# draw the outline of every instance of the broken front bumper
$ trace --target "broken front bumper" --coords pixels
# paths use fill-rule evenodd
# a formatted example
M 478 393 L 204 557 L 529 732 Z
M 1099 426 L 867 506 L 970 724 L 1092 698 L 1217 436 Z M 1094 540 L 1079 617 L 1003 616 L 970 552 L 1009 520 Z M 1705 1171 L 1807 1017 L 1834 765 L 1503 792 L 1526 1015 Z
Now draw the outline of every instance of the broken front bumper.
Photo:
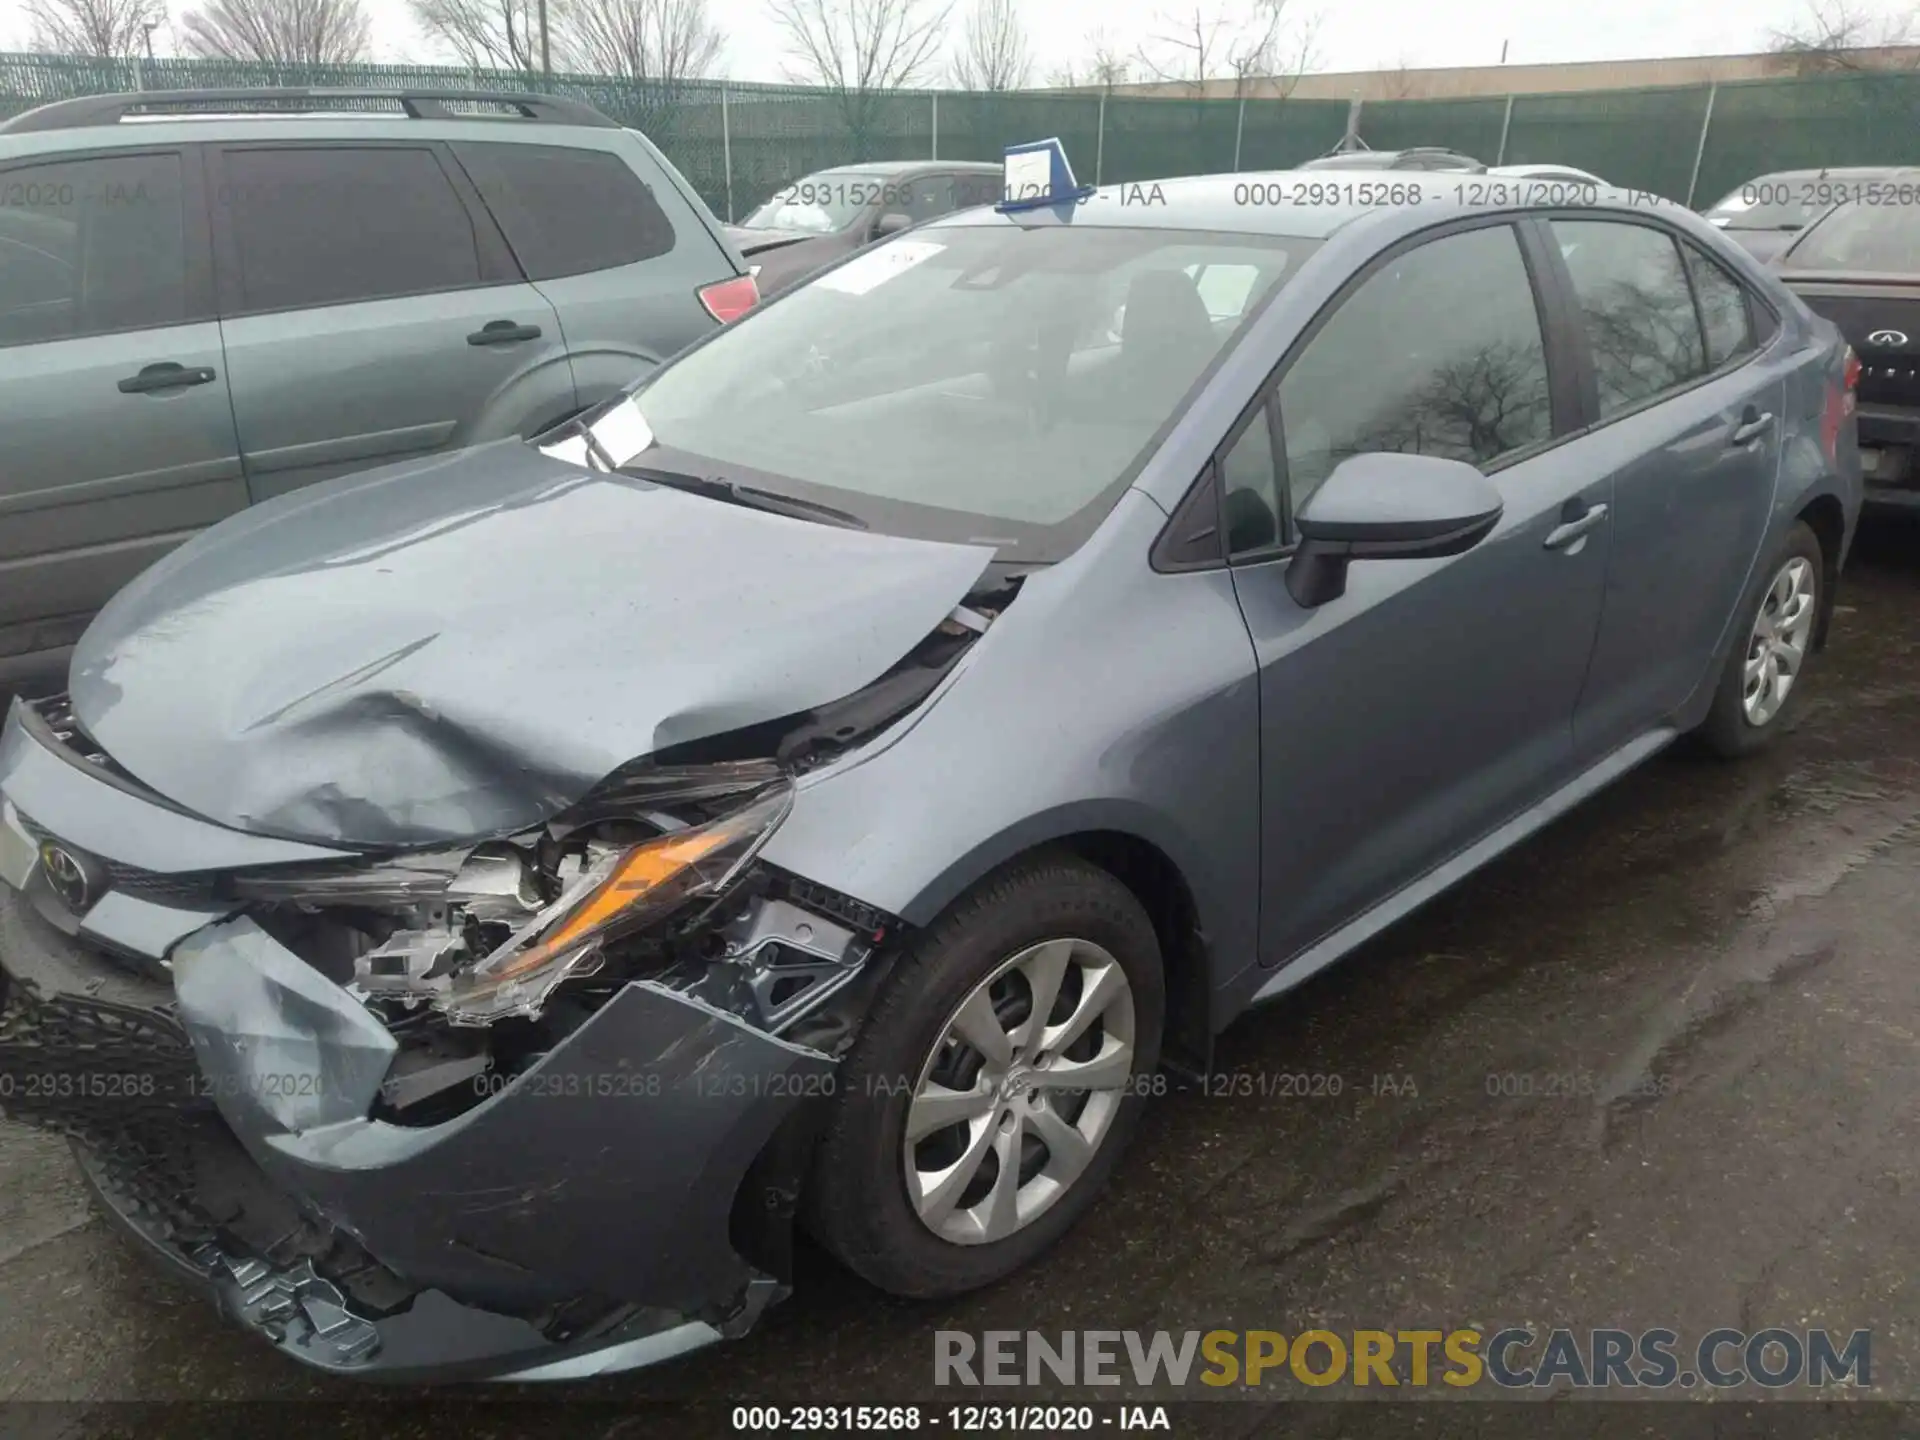
M 124 875 L 162 853 L 167 826 L 203 826 L 77 770 L 19 731 L 16 712 L 0 756 L 0 824 L 8 836 L 0 895 L 0 1113 L 68 1135 L 108 1210 L 180 1274 L 211 1290 L 227 1313 L 300 1361 L 325 1370 L 394 1378 L 562 1379 L 643 1365 L 745 1330 L 784 1284 L 735 1248 L 736 1199 L 751 1231 L 769 1208 L 790 1214 L 796 1167 L 754 1169 L 768 1153 L 805 1153 L 775 1141 L 805 1124 L 809 1099 L 830 1092 L 835 1061 L 662 986 L 630 984 L 522 1074 L 451 1121 L 420 1128 L 369 1119 L 393 1043 L 362 1005 L 247 920 L 165 908 L 166 930 L 183 930 L 167 968 L 95 923 Z M 85 830 L 107 891 L 67 925 L 47 895 L 34 844 L 57 823 L 61 843 Z M 140 857 L 113 855 L 122 839 L 87 808 L 138 806 Z M 59 817 L 29 814 L 24 801 L 60 791 Z

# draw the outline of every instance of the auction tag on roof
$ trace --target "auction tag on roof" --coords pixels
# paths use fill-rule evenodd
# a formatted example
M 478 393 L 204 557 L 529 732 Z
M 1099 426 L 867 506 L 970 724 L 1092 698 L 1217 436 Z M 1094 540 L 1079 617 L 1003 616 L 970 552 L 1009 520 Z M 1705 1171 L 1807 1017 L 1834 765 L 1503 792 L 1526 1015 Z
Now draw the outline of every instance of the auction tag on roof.
M 1052 150 L 1043 148 L 1011 153 L 1005 157 L 1003 170 L 1004 198 L 1010 201 L 1031 200 L 1050 196 L 1052 180 Z
M 815 283 L 821 287 L 856 295 L 864 295 L 898 275 L 920 264 L 947 248 L 943 244 L 925 240 L 901 239 L 869 251 L 819 278 Z

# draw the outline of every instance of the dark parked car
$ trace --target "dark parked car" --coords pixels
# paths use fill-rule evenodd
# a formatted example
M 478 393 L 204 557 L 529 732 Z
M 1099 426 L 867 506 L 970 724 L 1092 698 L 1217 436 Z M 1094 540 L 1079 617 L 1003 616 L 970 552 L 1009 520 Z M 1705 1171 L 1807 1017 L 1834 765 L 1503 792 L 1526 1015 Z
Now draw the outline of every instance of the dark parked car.
M 1338 151 L 1304 163 L 1299 168 L 1305 170 L 1334 170 L 1373 169 L 1480 173 L 1487 169 L 1484 163 L 1470 156 L 1441 147 L 1414 147 L 1402 150 L 1354 150 Z
M 855 251 L 916 224 L 961 209 L 1000 201 L 1002 193 L 1002 167 L 970 162 L 896 161 L 852 165 L 812 174 L 781 189 L 727 231 L 741 253 L 747 257 L 763 294 L 771 295 Z
M 0 631 L 0 686 L 58 676 L 87 620 L 118 587 L 195 531 L 260 500 L 351 470 L 545 428 L 597 403 L 755 302 L 755 286 L 696 193 L 646 139 L 585 106 L 549 97 L 436 92 L 255 90 L 114 94 L 56 102 L 0 123 Z
M 745 1331 L 785 1288 L 795 1219 L 873 1284 L 909 1297 L 951 1294 L 1007 1276 L 1063 1234 L 1091 1205 L 1171 1064 L 1204 1072 L 1219 1028 L 1292 987 L 1684 734 L 1732 756 L 1766 745 L 1802 696 L 1856 521 L 1860 481 L 1839 334 L 1697 216 L 1608 192 L 1578 211 L 1473 207 L 1438 192 L 1409 205 L 1244 206 L 1231 176 L 1160 182 L 1165 203 L 976 208 L 883 242 L 713 335 L 598 412 L 532 445 L 507 442 L 347 478 L 253 507 L 157 563 L 102 611 L 77 648 L 67 701 L 13 707 L 0 740 L 0 1109 L 70 1136 L 112 1215 L 289 1356 L 345 1374 L 554 1378 L 637 1365 Z
M 1839 326 L 1858 358 L 1858 428 L 1868 504 L 1920 509 L 1920 468 L 1915 465 L 1915 444 L 1920 441 L 1920 170 L 1891 173 L 1862 188 L 1859 197 L 1830 207 L 1772 263 L 1783 280 L 1810 308 Z
M 1744 183 L 1703 212 L 1706 218 L 1757 257 L 1766 261 L 1779 255 L 1792 244 L 1796 236 L 1837 203 L 1854 195 L 1856 187 L 1869 187 L 1897 176 L 1900 170 L 1890 167 L 1844 167 L 1770 173 Z

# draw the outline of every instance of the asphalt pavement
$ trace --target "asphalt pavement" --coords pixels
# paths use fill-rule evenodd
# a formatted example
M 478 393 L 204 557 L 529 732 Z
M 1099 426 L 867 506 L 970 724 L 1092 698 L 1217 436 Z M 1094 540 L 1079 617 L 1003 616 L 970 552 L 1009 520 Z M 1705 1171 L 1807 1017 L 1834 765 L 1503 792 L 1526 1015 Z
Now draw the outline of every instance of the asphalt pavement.
M 1085 1223 L 1030 1271 L 978 1296 L 929 1305 L 890 1300 L 805 1250 L 796 1293 L 747 1338 L 651 1371 L 573 1388 L 533 1410 L 499 1389 L 464 1419 L 461 1434 L 627 1434 L 747 1402 L 956 1400 L 932 1386 L 935 1330 L 1494 1329 L 1510 1325 L 1671 1329 L 1691 1337 L 1719 1327 L 1871 1330 L 1873 1396 L 1920 1401 L 1920 1151 L 1920 565 L 1920 527 L 1872 525 L 1841 590 L 1833 634 L 1794 732 L 1764 756 L 1735 765 L 1674 753 L 1659 758 L 1279 1004 L 1242 1018 L 1219 1042 L 1221 1080 L 1155 1101 L 1121 1176 Z M 179 1290 L 97 1218 L 61 1143 L 0 1124 L 0 1401 L 69 1402 L 1 1411 L 20 1427 L 75 1434 L 139 1413 L 144 1433 L 205 1433 L 207 1411 L 128 1411 L 115 1402 L 317 1400 L 271 1412 L 279 1436 L 411 1433 L 428 1421 L 415 1396 L 314 1379 Z M 1220 1411 L 1239 1434 L 1276 1428 L 1259 1406 Z M 1327 1387 L 1312 1398 L 1363 1398 L 1350 1387 Z M 1718 1396 L 1734 1405 L 1761 1398 L 1752 1387 Z

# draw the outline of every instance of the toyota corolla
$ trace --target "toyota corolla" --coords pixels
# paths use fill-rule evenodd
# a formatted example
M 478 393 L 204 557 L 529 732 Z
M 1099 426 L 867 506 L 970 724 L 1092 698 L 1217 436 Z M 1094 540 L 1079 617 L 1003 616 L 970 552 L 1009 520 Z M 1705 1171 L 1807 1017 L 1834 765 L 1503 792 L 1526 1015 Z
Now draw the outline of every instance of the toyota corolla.
M 1044 153 L 1008 164 L 1018 200 L 933 222 L 860 254 L 712 337 L 562 431 L 330 482 L 254 506 L 158 563 L 107 606 L 77 648 L 65 697 L 12 707 L 0 745 L 0 1108 L 66 1135 L 110 1214 L 241 1323 L 310 1366 L 371 1376 L 560 1378 L 643 1364 L 745 1331 L 787 1288 L 796 1225 L 885 1291 L 935 1297 L 986 1284 L 1033 1260 L 1092 1205 L 1165 1075 L 1204 1071 L 1212 1037 L 1683 734 L 1735 756 L 1780 733 L 1805 693 L 1861 500 L 1849 355 L 1839 334 L 1701 219 L 1607 195 L 1577 210 L 1475 209 L 1417 178 L 1328 189 L 1322 174 L 1163 181 L 1156 204 L 1081 190 Z

